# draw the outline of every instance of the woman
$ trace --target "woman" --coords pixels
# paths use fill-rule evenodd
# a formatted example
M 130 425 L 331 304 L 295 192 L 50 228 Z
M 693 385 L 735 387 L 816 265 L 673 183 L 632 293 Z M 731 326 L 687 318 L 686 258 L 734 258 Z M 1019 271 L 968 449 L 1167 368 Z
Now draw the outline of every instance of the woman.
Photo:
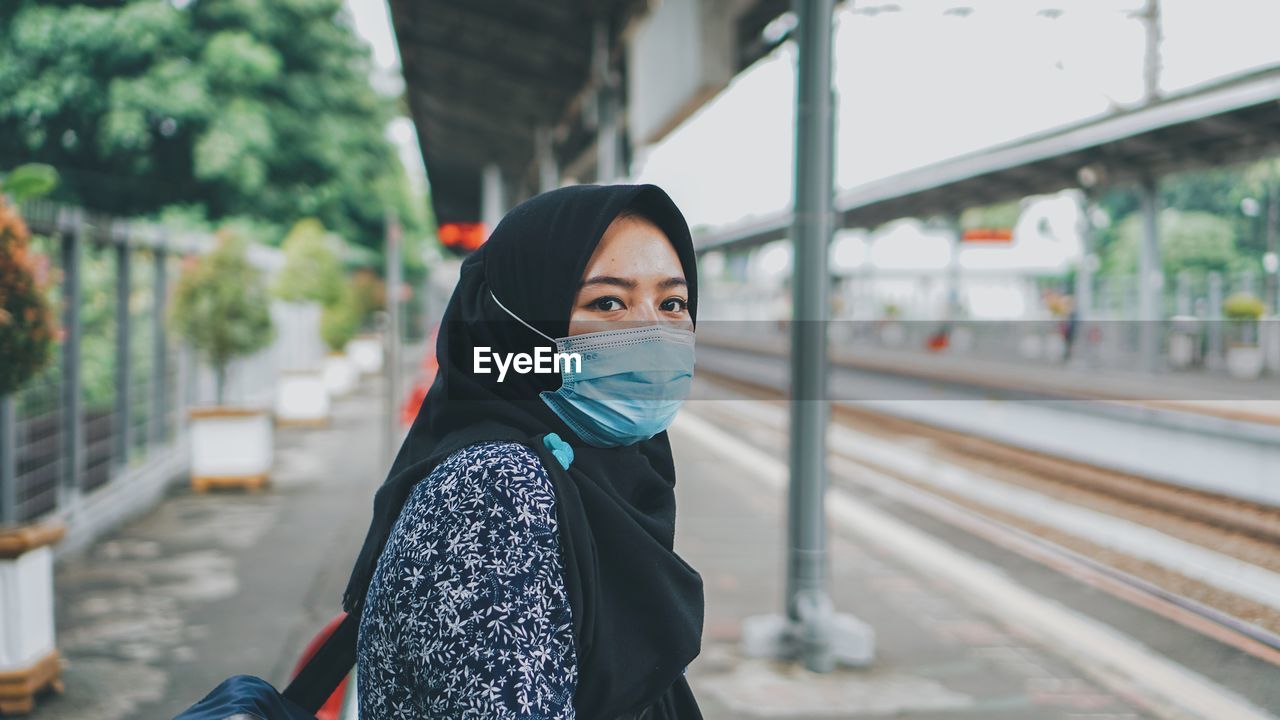
M 439 372 L 375 502 L 374 519 L 343 601 L 349 612 L 361 612 L 356 672 L 361 718 L 549 718 L 679 720 L 702 717 L 682 672 L 700 650 L 704 600 L 700 575 L 674 553 L 674 469 L 666 428 L 688 391 L 693 361 L 692 331 L 697 307 L 695 258 L 686 222 L 669 197 L 656 186 L 571 186 L 540 195 L 512 209 L 481 248 L 467 258 L 443 318 L 436 348 Z M 570 358 L 550 372 L 519 372 L 518 354 L 533 355 L 560 351 Z

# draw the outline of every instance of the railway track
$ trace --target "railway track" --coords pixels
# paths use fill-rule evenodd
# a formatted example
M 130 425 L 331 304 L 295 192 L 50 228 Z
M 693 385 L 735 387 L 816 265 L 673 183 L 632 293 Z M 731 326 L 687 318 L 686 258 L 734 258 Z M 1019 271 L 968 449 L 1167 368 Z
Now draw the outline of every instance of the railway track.
M 1210 576 L 1194 577 L 1074 536 L 1070 530 L 1045 526 L 1028 513 L 1018 514 L 929 481 L 928 472 L 904 472 L 901 464 L 879 461 L 875 453 L 857 452 L 838 440 L 832 442 L 831 480 L 885 496 L 1003 548 L 1033 560 L 1271 664 L 1280 666 L 1280 596 L 1258 593 L 1246 598 L 1246 585 L 1225 592 Z M 1280 576 L 1280 509 L 1148 479 L 989 440 L 845 403 L 832 403 L 837 439 L 842 428 L 889 443 L 914 444 L 946 466 L 984 474 L 1017 489 L 1102 513 L 1170 536 L 1172 542 L 1225 554 L 1265 579 Z M 698 375 L 734 393 L 777 406 L 784 396 L 777 387 L 699 366 Z M 785 412 L 779 406 L 771 413 L 739 407 L 719 412 L 724 422 L 765 424 L 775 432 L 785 428 Z

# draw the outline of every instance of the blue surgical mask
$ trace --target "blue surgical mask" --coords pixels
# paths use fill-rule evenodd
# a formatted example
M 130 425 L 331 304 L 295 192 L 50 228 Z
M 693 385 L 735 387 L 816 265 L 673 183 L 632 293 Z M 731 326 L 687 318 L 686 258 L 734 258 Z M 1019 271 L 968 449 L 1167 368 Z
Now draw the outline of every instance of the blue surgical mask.
M 562 385 L 558 390 L 539 393 L 542 401 L 587 444 L 598 447 L 613 447 L 632 444 L 650 438 L 668 428 L 689 392 L 694 368 L 694 332 L 664 324 L 611 330 L 559 338 L 550 338 L 513 313 L 493 296 L 499 307 L 534 332 L 554 343 L 558 353 L 577 353 L 581 358 L 580 369 L 571 363 L 561 369 Z

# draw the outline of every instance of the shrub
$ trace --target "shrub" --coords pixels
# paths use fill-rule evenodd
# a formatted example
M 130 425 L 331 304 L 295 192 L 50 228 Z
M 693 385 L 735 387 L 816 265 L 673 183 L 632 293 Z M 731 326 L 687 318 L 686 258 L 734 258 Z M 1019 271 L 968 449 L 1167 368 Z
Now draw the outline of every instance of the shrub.
M 274 336 L 266 288 L 260 274 L 246 259 L 246 240 L 224 229 L 216 233 L 217 245 L 212 252 L 200 258 L 187 261 L 176 285 L 169 321 L 174 331 L 186 339 L 215 370 L 217 402 L 223 403 L 227 368 L 235 357 L 251 354 L 267 346 Z
M 305 302 L 312 301 L 327 305 L 337 301 L 345 283 L 340 261 L 331 246 L 331 239 L 322 224 L 314 219 L 305 219 L 297 222 L 283 241 L 283 248 L 286 258 L 285 265 L 279 274 L 273 287 L 274 293 L 281 299 L 292 302 Z
M 335 352 L 341 351 L 359 329 L 361 318 L 361 308 L 352 285 L 348 284 L 343 286 L 337 302 L 324 306 L 321 317 L 321 336 L 329 349 Z
M 1224 315 L 1231 320 L 1259 320 L 1265 313 L 1265 306 L 1261 299 L 1251 293 L 1242 291 L 1233 294 L 1224 300 L 1223 307 Z
M 385 284 L 376 274 L 368 270 L 359 270 L 352 275 L 351 286 L 356 299 L 358 323 L 357 330 L 368 325 L 371 313 L 385 309 Z
M 29 230 L 17 211 L 0 196 L 0 395 L 6 395 L 18 389 L 49 362 L 57 328 L 53 311 L 47 297 L 49 286 L 49 268 L 46 260 L 31 251 Z

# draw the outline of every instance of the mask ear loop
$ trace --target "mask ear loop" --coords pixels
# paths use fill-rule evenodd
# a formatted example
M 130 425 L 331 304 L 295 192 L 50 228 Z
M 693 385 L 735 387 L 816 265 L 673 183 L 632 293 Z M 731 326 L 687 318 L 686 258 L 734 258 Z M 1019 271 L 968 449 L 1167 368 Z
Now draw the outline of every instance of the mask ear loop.
M 489 291 L 491 297 L 500 308 L 527 328 L 550 342 L 555 346 L 556 340 L 548 336 L 532 326 L 510 310 L 498 300 L 491 288 Z

